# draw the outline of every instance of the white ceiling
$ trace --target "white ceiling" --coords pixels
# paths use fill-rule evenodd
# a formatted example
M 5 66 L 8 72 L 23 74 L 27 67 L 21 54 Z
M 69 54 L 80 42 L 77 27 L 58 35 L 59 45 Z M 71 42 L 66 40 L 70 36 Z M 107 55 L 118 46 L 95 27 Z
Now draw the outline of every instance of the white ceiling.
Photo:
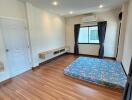
M 34 5 L 40 8 L 45 9 L 51 12 L 56 13 L 63 16 L 67 16 L 71 15 L 69 13 L 69 11 L 73 11 L 74 12 L 73 15 L 75 15 L 89 13 L 97 11 L 101 11 L 108 10 L 112 8 L 114 8 L 120 6 L 122 5 L 120 4 L 122 4 L 127 0 L 27 0 L 29 1 Z M 59 5 L 57 6 L 53 6 L 52 3 L 54 1 L 58 1 Z M 105 5 L 103 6 L 105 7 L 101 9 L 100 10 L 98 6 L 101 4 Z

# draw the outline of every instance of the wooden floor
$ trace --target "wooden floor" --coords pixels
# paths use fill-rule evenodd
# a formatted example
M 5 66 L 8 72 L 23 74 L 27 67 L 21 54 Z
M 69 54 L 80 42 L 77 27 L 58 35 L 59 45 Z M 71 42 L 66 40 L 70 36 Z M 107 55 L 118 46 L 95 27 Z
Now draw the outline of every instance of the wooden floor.
M 76 79 L 74 79 L 64 75 L 63 73 L 63 69 L 73 61 L 76 57 L 75 57 L 71 55 L 64 55 L 54 60 L 49 63 L 41 65 L 40 67 L 34 70 L 29 71 L 12 79 L 12 81 L 1 86 L 0 87 L 0 100 L 120 100 L 121 98 L 122 93 L 121 93 L 118 91 L 113 90 L 103 87 L 97 86 L 97 85 L 86 82 Z

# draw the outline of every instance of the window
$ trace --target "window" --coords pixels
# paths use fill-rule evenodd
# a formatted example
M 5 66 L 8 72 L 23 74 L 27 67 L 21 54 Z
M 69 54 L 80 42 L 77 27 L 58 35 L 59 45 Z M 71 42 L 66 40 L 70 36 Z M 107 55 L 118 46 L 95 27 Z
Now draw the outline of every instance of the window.
M 98 31 L 98 27 L 96 26 L 87 26 L 89 27 L 84 27 L 80 28 L 79 39 L 78 41 L 81 45 L 81 43 L 84 44 L 89 44 L 87 43 L 91 44 L 89 43 L 94 44 L 98 44 L 99 42 Z

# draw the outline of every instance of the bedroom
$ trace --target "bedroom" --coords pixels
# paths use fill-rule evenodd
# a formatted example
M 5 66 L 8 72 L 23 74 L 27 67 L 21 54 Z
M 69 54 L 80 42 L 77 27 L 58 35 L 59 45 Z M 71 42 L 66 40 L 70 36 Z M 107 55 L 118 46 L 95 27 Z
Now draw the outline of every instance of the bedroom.
M 131 11 L 132 7 L 132 0 L 106 0 L 108 1 L 101 0 L 97 1 L 85 0 L 82 1 L 78 0 L 0 0 L 0 100 L 46 100 L 53 100 L 57 99 L 64 100 L 66 99 L 71 100 L 119 100 L 123 97 L 125 98 L 126 94 L 123 95 L 123 91 L 125 89 L 127 94 L 127 89 L 125 86 L 128 75 L 128 84 L 130 81 L 131 73 L 129 73 L 130 64 L 132 55 L 132 47 L 131 43 L 132 31 L 131 29 L 132 21 L 131 19 L 132 15 Z M 104 82 L 112 83 L 114 84 L 108 84 Z M 127 96 L 127 99 L 122 100 L 129 100 Z

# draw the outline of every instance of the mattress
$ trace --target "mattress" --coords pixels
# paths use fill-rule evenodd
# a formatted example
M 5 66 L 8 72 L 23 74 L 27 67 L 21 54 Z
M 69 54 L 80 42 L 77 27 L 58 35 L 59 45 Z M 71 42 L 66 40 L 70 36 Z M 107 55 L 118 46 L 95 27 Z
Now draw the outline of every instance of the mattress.
M 85 57 L 80 57 L 78 58 L 74 61 L 69 66 L 64 69 L 64 74 L 69 76 L 83 80 L 101 85 L 112 88 L 117 88 L 122 89 L 126 86 L 125 85 L 127 78 L 125 73 L 123 69 L 121 64 L 119 62 L 112 60 L 107 60 L 95 58 Z

